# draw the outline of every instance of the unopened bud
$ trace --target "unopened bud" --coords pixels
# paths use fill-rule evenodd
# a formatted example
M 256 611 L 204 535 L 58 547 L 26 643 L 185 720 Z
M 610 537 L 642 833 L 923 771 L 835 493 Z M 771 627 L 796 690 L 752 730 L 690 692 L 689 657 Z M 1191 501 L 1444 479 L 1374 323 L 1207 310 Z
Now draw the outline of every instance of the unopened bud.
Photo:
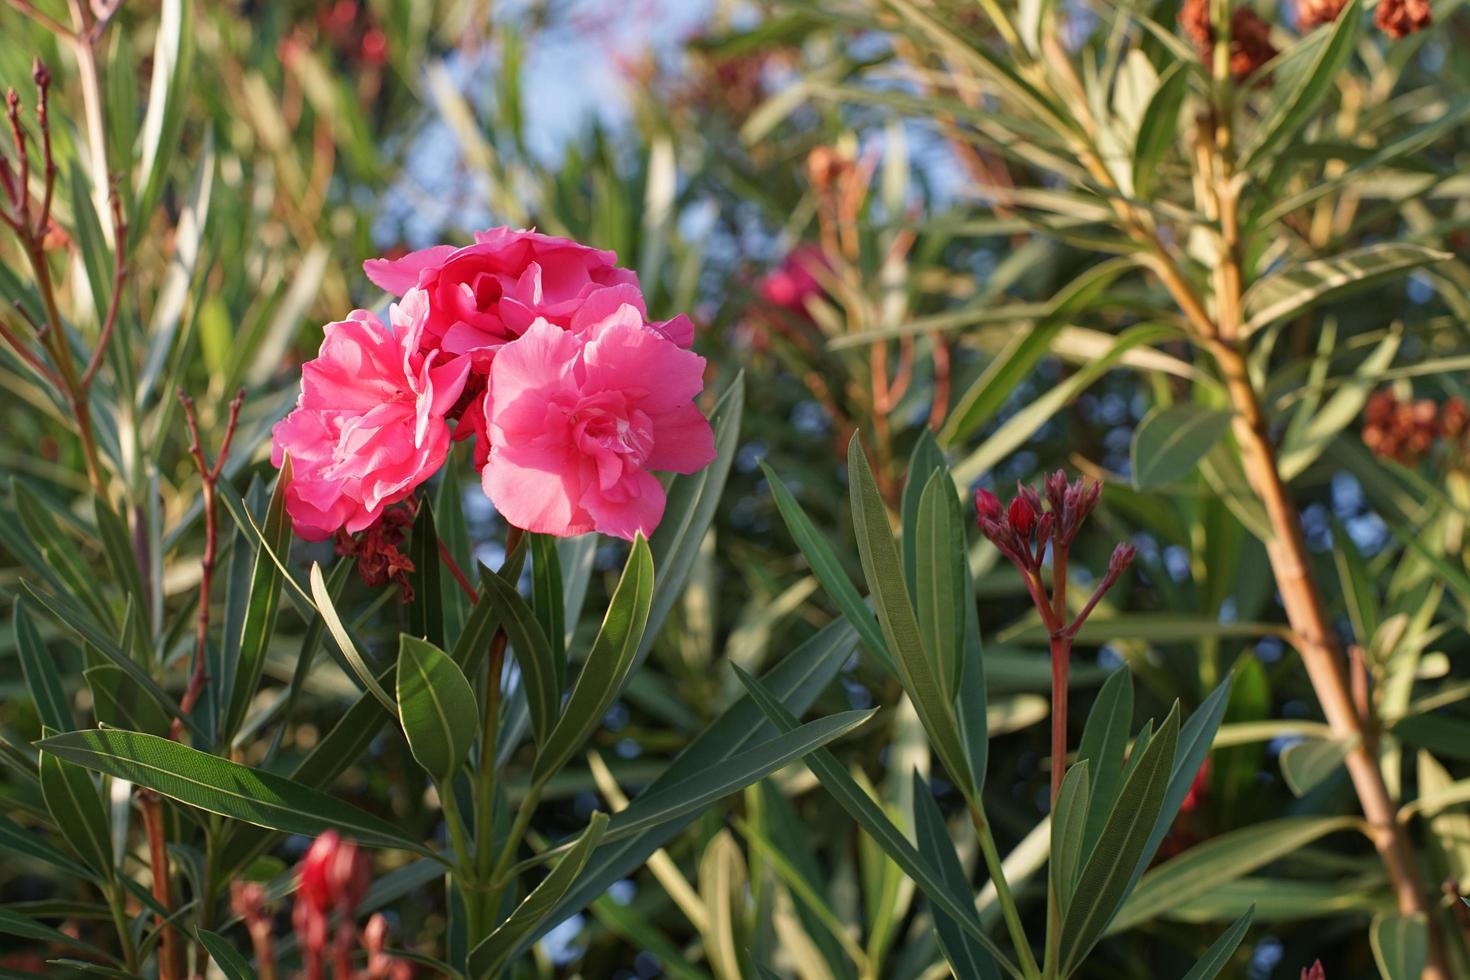
M 980 520 L 987 520 L 994 521 L 1000 518 L 1002 511 L 1002 504 L 997 495 L 983 488 L 978 488 L 975 492 L 975 504 L 977 516 Z
M 1302 980 L 1326 980 L 1326 975 L 1320 959 L 1317 959 L 1310 968 L 1302 968 L 1300 976 Z
M 32 77 L 36 85 L 43 90 L 48 88 L 51 82 L 51 75 L 48 68 L 40 58 L 36 57 L 33 63 Z
M 1010 502 L 1007 516 L 1010 526 L 1023 537 L 1029 537 L 1036 526 L 1037 514 L 1031 503 L 1023 496 L 1018 496 Z
M 1115 548 L 1110 558 L 1108 569 L 1109 576 L 1115 578 L 1130 566 L 1135 559 L 1136 551 L 1133 546 L 1125 543 L 1120 543 Z

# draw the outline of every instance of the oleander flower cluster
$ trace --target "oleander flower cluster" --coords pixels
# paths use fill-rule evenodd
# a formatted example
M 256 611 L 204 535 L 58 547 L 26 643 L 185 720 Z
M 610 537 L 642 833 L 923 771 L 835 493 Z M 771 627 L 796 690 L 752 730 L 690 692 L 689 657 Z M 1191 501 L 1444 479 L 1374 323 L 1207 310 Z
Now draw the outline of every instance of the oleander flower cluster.
M 273 462 L 280 467 L 289 454 L 292 466 L 285 502 L 297 534 L 311 541 L 363 531 L 379 521 L 388 507 L 407 499 L 443 466 L 453 442 L 474 438 L 474 460 L 484 491 L 507 522 L 528 531 L 565 537 L 593 531 L 629 539 L 650 534 L 662 518 L 666 495 L 655 472 L 692 473 L 713 461 L 713 430 L 694 402 L 703 389 L 704 359 L 691 351 L 694 324 L 685 316 L 651 322 L 635 272 L 617 266 L 615 254 L 532 231 L 499 228 L 481 232 L 468 247 L 444 245 L 364 264 L 368 279 L 397 297 L 384 320 L 363 309 L 327 326 L 317 358 L 304 365 L 298 405 L 273 430 Z

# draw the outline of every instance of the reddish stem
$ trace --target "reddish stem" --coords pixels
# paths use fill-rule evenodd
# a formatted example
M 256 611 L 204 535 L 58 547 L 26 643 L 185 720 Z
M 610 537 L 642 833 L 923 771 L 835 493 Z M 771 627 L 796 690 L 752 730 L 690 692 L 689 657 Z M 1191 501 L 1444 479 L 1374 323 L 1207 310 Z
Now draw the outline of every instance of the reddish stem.
M 1064 633 L 1057 633 L 1051 637 L 1052 708 L 1051 738 L 1052 742 L 1051 800 L 1054 812 L 1065 770 L 1067 754 L 1068 708 L 1068 682 L 1071 647 L 1071 637 Z
M 175 740 L 181 739 L 184 717 L 192 711 L 208 682 L 207 663 L 207 641 L 210 617 L 210 598 L 213 573 L 216 560 L 218 531 L 217 524 L 216 489 L 237 425 L 245 393 L 241 388 L 230 404 L 228 420 L 218 455 L 211 466 L 205 459 L 193 400 L 180 390 L 178 395 L 190 437 L 189 453 L 201 478 L 205 542 L 200 564 L 201 570 L 193 665 L 189 682 L 180 704 L 181 714 L 172 721 L 170 736 Z
M 473 605 L 478 602 L 478 594 L 466 574 L 457 562 L 442 539 L 437 541 L 439 554 L 441 561 Z
M 164 826 L 164 813 L 160 797 L 151 791 L 141 790 L 139 797 L 149 849 L 153 897 L 163 910 L 171 914 L 173 909 L 168 855 Z M 159 980 L 183 980 L 185 973 L 183 958 L 184 951 L 175 929 L 166 916 L 158 916 L 158 927 L 162 933 L 158 962 Z

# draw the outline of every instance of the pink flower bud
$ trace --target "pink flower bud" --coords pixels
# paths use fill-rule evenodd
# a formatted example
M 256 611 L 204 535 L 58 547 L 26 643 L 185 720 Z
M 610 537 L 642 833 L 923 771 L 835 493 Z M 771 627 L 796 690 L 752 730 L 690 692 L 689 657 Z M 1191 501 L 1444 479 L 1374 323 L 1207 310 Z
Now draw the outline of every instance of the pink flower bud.
M 1002 505 L 998 496 L 981 487 L 975 491 L 975 505 L 978 519 L 994 521 L 1000 518 L 1002 511 Z
M 1037 517 L 1035 509 L 1024 497 L 1018 496 L 1011 501 L 1008 511 L 1008 522 L 1013 529 L 1023 537 L 1028 537 L 1035 528 Z
M 1310 968 L 1303 968 L 1300 975 L 1302 980 L 1326 980 L 1326 974 L 1319 958 L 1313 964 Z

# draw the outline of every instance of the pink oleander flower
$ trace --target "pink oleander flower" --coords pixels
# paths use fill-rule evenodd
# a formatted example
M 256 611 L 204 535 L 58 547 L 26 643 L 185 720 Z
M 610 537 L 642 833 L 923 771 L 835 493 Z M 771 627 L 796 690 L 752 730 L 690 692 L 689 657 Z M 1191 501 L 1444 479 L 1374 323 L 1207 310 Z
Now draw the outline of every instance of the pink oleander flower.
M 651 533 L 661 519 L 665 505 L 665 491 L 650 471 L 696 472 L 715 457 L 712 428 L 692 401 L 702 389 L 704 360 L 649 328 L 638 305 L 624 304 L 577 333 L 561 329 L 545 319 L 536 319 L 519 339 L 502 347 L 492 362 L 485 421 L 492 450 L 482 472 L 484 490 L 508 522 L 532 532 L 569 536 L 594 530 L 627 539 Z
M 524 334 L 538 317 L 566 330 L 580 332 L 626 304 L 647 315 L 636 273 L 616 266 L 616 254 L 536 232 L 500 227 L 477 233 L 474 244 L 459 248 L 445 244 L 414 252 L 397 259 L 374 259 L 363 264 L 368 278 L 391 294 L 402 295 L 416 286 L 428 293 L 429 313 L 421 341 L 425 348 L 439 348 L 451 355 L 471 354 L 477 371 L 486 371 L 496 349 Z M 681 315 L 656 327 L 682 347 L 692 343 L 693 324 Z
M 438 351 L 421 352 L 421 339 L 429 314 L 429 298 L 423 290 L 412 289 L 388 311 L 391 329 L 370 312 L 357 309 L 346 320 L 328 324 L 318 357 L 302 367 L 302 390 L 296 408 L 273 428 L 272 462 L 279 467 L 288 453 L 294 466 L 285 504 L 297 534 L 306 540 L 322 540 L 340 529 L 354 534 L 374 523 L 386 507 L 407 498 L 444 463 L 451 436 L 446 415 L 459 398 L 471 366 L 467 358 L 450 358 Z
M 828 271 L 831 267 L 819 246 L 802 243 L 785 256 L 780 266 L 768 273 L 759 285 L 759 294 L 768 304 L 791 312 L 803 318 L 809 318 L 806 304 L 808 299 L 823 295 L 824 290 L 819 281 L 819 275 Z

